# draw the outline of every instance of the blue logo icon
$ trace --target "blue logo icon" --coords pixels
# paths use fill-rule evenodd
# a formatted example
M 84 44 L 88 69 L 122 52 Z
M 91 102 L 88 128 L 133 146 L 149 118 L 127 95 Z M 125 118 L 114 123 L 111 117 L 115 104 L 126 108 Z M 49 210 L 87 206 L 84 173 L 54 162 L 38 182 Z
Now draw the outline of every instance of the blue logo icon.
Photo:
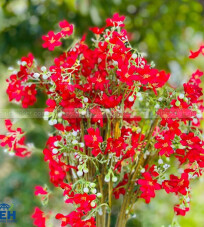
M 16 211 L 13 210 L 14 205 L 13 204 L 11 205 L 5 204 L 7 203 L 4 203 L 0 204 L 0 223 L 11 223 L 16 222 Z

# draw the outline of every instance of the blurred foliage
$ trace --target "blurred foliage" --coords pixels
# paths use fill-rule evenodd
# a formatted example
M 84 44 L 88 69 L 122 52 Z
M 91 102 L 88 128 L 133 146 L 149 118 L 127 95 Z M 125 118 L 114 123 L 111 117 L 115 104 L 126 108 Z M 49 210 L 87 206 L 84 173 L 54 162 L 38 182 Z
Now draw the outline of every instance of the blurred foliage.
M 0 202 L 5 202 L 9 204 L 13 203 L 16 211 L 17 219 L 17 224 L 10 224 L 10 226 L 17 226 L 21 227 L 32 226 L 32 221 L 30 216 L 33 211 L 34 206 L 39 206 L 39 201 L 34 196 L 34 187 L 37 185 L 43 185 L 49 182 L 48 177 L 48 170 L 45 164 L 42 159 L 43 159 L 42 155 L 36 154 L 32 155 L 32 158 L 25 159 L 21 159 L 16 157 L 9 157 L 6 155 L 2 155 L 3 151 L 1 151 L 0 168 L 1 171 L 0 176 Z
M 12 64 L 17 59 L 31 51 L 39 59 L 47 59 L 50 53 L 41 48 L 41 36 L 51 30 L 57 28 L 57 24 L 60 20 L 65 19 L 75 24 L 77 32 L 80 35 L 87 31 L 90 26 L 103 26 L 106 18 L 112 16 L 114 12 L 118 12 L 127 16 L 126 23 L 128 32 L 130 32 L 131 41 L 134 46 L 138 47 L 140 51 L 147 52 L 149 59 L 154 60 L 159 67 L 167 69 L 172 65 L 171 61 L 178 62 L 182 67 L 186 64 L 188 53 L 190 48 L 202 40 L 203 36 L 203 23 L 204 21 L 202 4 L 195 0 L 180 0 L 176 1 L 160 0 L 111 0 L 24 0 L 1 0 L 0 19 L 0 42 L 4 44 L 0 46 L 0 54 L 2 63 L 7 65 Z
M 204 19 L 203 1 L 191 0 L 178 0 L 176 1 L 162 0 L 48 0 L 0 0 L 0 75 L 5 75 L 5 68 L 15 63 L 22 56 L 30 52 L 43 64 L 49 63 L 50 58 L 58 52 L 51 53 L 41 47 L 41 36 L 51 30 L 57 29 L 59 20 L 67 19 L 70 22 L 75 24 L 76 34 L 79 36 L 87 32 L 90 26 L 104 26 L 106 18 L 111 17 L 116 11 L 126 16 L 126 27 L 130 37 L 132 45 L 137 48 L 142 52 L 148 53 L 147 59 L 155 61 L 157 67 L 165 69 L 172 72 L 173 76 L 171 82 L 175 85 L 180 85 L 185 78 L 182 74 L 190 72 L 194 66 L 189 61 L 187 57 L 190 49 L 195 48 L 202 42 L 204 33 L 203 27 Z M 40 184 L 40 185 L 49 184 L 47 164 L 44 163 L 42 155 L 36 151 L 29 159 L 21 159 L 8 157 L 1 152 L 0 165 L 0 201 L 13 202 L 16 206 L 18 222 L 15 226 L 23 227 L 32 226 L 30 216 L 33 210 L 34 206 L 39 205 L 39 201 L 33 196 L 33 190 L 35 185 Z M 136 205 L 136 215 L 128 222 L 127 227 L 150 227 L 167 226 L 171 223 L 173 216 L 173 206 L 175 198 L 171 198 L 167 195 L 159 192 L 157 197 L 148 205 L 141 201 Z M 185 218 L 181 217 L 179 221 L 182 227 L 201 227 L 204 222 L 204 218 L 202 215 L 204 211 L 203 204 L 204 200 L 202 190 L 204 183 L 195 185 L 200 182 L 196 182 L 193 188 L 192 203 L 192 207 L 189 213 Z M 19 122 L 24 130 L 29 129 L 28 138 L 28 142 L 33 141 L 36 146 L 41 150 L 44 146 L 46 141 L 48 128 L 47 124 L 41 119 L 31 119 Z M 62 208 L 57 204 L 62 204 L 63 200 L 56 196 L 56 201 L 50 203 L 49 207 L 58 211 Z M 41 98 L 35 106 L 37 108 L 44 106 L 45 97 L 41 94 L 37 95 Z M 2 108 L 2 97 L 4 97 L 5 84 L 0 81 L 0 90 L 2 91 L 0 103 Z M 203 64 L 197 59 L 196 64 L 202 68 Z M 13 109 L 15 105 L 10 104 L 6 106 Z M 118 204 L 115 204 L 115 212 L 118 208 Z

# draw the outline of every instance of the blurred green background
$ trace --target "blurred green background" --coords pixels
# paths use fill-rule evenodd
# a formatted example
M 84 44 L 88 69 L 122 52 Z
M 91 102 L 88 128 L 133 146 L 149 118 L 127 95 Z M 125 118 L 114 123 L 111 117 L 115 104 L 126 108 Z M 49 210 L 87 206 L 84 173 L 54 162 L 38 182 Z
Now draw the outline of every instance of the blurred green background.
M 174 86 L 180 86 L 193 71 L 197 67 L 204 70 L 204 65 L 199 59 L 195 61 L 189 61 L 188 56 L 190 49 L 197 49 L 203 40 L 204 30 L 204 0 L 191 0 L 0 0 L 0 108 L 15 108 L 14 104 L 8 104 L 7 98 L 5 93 L 6 87 L 5 79 L 9 74 L 7 67 L 15 65 L 18 59 L 29 52 L 33 53 L 40 63 L 47 64 L 51 58 L 56 53 L 51 53 L 41 47 L 41 36 L 49 31 L 57 28 L 59 21 L 65 19 L 75 24 L 76 34 L 79 36 L 88 31 L 88 27 L 93 26 L 104 26 L 106 17 L 110 17 L 116 12 L 127 16 L 126 26 L 131 38 L 131 44 L 141 52 L 146 53 L 146 56 L 149 61 L 154 61 L 158 68 L 166 70 L 172 74 L 172 78 L 169 82 Z M 47 164 L 43 160 L 42 152 L 35 152 L 29 159 L 22 159 L 10 157 L 1 150 L 0 157 L 0 202 L 13 202 L 17 211 L 18 224 L 10 224 L 10 226 L 27 227 L 32 225 L 32 221 L 30 217 L 34 207 L 40 204 L 39 200 L 33 197 L 33 190 L 34 186 L 40 184 L 42 185 L 47 184 L 52 188 L 49 181 Z M 136 216 L 128 224 L 129 227 L 139 226 L 148 227 L 169 226 L 173 218 L 173 205 L 176 199 L 163 193 L 159 192 L 156 197 L 149 205 L 139 202 L 136 208 Z M 204 196 L 203 191 L 204 183 L 202 182 L 195 182 L 192 186 L 193 189 L 191 210 L 185 218 L 179 216 L 178 221 L 182 227 L 204 227 Z M 32 131 L 28 135 L 28 142 L 34 141 L 35 145 L 42 150 L 46 142 L 48 127 L 41 119 L 27 119 L 20 122 L 24 130 L 31 127 Z M 52 198 L 47 209 L 51 208 L 57 211 L 67 208 L 59 206 L 64 202 L 61 196 Z M 38 107 L 44 107 L 44 98 L 37 103 Z M 4 133 L 3 124 L 3 119 L 0 119 L 1 126 L 0 133 Z M 57 226 L 57 224 L 52 224 L 49 226 Z M 58 196 L 61 192 L 56 191 Z

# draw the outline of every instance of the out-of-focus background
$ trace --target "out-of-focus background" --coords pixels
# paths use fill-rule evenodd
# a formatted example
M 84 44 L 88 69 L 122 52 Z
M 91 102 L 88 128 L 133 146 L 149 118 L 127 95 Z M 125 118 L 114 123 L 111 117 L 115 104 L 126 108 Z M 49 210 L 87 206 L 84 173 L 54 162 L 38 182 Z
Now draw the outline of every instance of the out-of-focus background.
M 179 0 L 175 1 L 161 0 L 45 0 L 0 0 L 0 108 L 16 108 L 15 104 L 9 104 L 5 93 L 6 87 L 5 79 L 9 75 L 8 66 L 15 66 L 18 59 L 31 51 L 42 65 L 49 63 L 52 53 L 42 48 L 41 36 L 50 30 L 54 30 L 60 20 L 66 19 L 70 22 L 75 24 L 76 32 L 78 36 L 88 31 L 88 27 L 93 26 L 103 26 L 106 18 L 110 17 L 116 12 L 127 16 L 126 27 L 131 38 L 131 44 L 141 52 L 147 53 L 146 57 L 150 61 L 154 61 L 158 68 L 164 69 L 172 74 L 171 85 L 176 86 L 180 86 L 197 67 L 204 71 L 204 65 L 201 60 L 191 61 L 188 59 L 189 49 L 197 49 L 204 39 L 204 0 Z M 49 181 L 47 164 L 43 161 L 42 150 L 45 144 L 49 128 L 46 123 L 41 119 L 21 119 L 19 123 L 25 131 L 29 128 L 28 138 L 28 142 L 32 141 L 39 148 L 39 152 L 34 152 L 30 158 L 21 159 L 9 156 L 0 150 L 0 202 L 13 202 L 17 212 L 17 224 L 10 224 L 10 226 L 25 227 L 32 226 L 32 221 L 30 216 L 35 206 L 40 204 L 39 200 L 33 197 L 33 189 L 35 185 L 42 185 L 47 184 L 52 190 L 53 188 Z M 128 223 L 129 227 L 139 226 L 146 227 L 150 227 L 167 226 L 171 224 L 173 217 L 173 206 L 175 198 L 159 192 L 156 198 L 148 205 L 141 201 L 137 206 L 135 218 Z M 204 195 L 203 191 L 204 185 L 204 181 L 195 182 L 192 186 L 193 190 L 192 199 L 191 210 L 185 218 L 179 216 L 178 221 L 182 227 L 204 227 Z M 51 209 L 57 212 L 66 207 L 60 207 L 64 200 L 60 196 L 60 192 L 56 190 L 57 196 L 52 198 L 46 209 Z M 44 97 L 41 95 L 37 105 L 40 107 L 44 107 Z M 0 134 L 4 132 L 3 119 L 0 119 Z

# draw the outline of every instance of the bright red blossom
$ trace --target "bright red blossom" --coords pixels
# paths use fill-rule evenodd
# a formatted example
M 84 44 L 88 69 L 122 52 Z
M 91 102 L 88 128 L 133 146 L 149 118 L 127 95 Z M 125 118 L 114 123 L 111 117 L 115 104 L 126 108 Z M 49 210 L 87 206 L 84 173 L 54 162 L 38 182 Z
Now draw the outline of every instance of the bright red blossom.
M 72 35 L 74 26 L 72 25 L 74 24 L 69 24 L 69 22 L 65 20 L 64 20 L 60 22 L 59 21 L 59 25 L 61 29 L 61 32 L 62 36 L 68 36 Z
M 151 198 L 154 198 L 155 196 L 155 190 L 159 190 L 161 189 L 161 185 L 157 183 L 157 182 L 156 178 L 155 181 L 150 174 L 149 172 L 146 172 L 141 175 L 145 178 L 144 179 L 140 179 L 138 180 L 138 184 L 141 185 L 140 189 L 142 192 L 143 193 L 139 196 L 144 199 L 145 199 L 145 202 L 148 203 L 150 202 Z
M 36 197 L 38 195 L 45 195 L 49 193 L 41 186 L 36 186 L 35 189 L 35 193 Z
M 49 31 L 47 36 L 43 35 L 42 38 L 45 42 L 42 44 L 43 48 L 48 48 L 48 50 L 53 51 L 56 46 L 60 46 L 62 44 L 59 40 L 61 39 L 61 33 L 59 33 L 55 34 L 53 31 Z
M 32 217 L 34 220 L 33 224 L 38 227 L 46 227 L 46 218 L 44 212 L 42 211 L 37 207 L 36 206 L 34 213 L 33 212 Z
M 0 135 L 0 139 L 1 141 L 0 145 L 3 147 L 7 146 L 9 152 L 14 152 L 16 156 L 23 157 L 30 156 L 30 152 L 25 144 L 25 138 L 24 133 L 21 128 L 17 128 L 16 130 L 12 129 L 13 125 L 11 121 L 8 119 L 6 120 L 5 121 L 5 125 L 8 131 L 6 134 L 7 135 Z

